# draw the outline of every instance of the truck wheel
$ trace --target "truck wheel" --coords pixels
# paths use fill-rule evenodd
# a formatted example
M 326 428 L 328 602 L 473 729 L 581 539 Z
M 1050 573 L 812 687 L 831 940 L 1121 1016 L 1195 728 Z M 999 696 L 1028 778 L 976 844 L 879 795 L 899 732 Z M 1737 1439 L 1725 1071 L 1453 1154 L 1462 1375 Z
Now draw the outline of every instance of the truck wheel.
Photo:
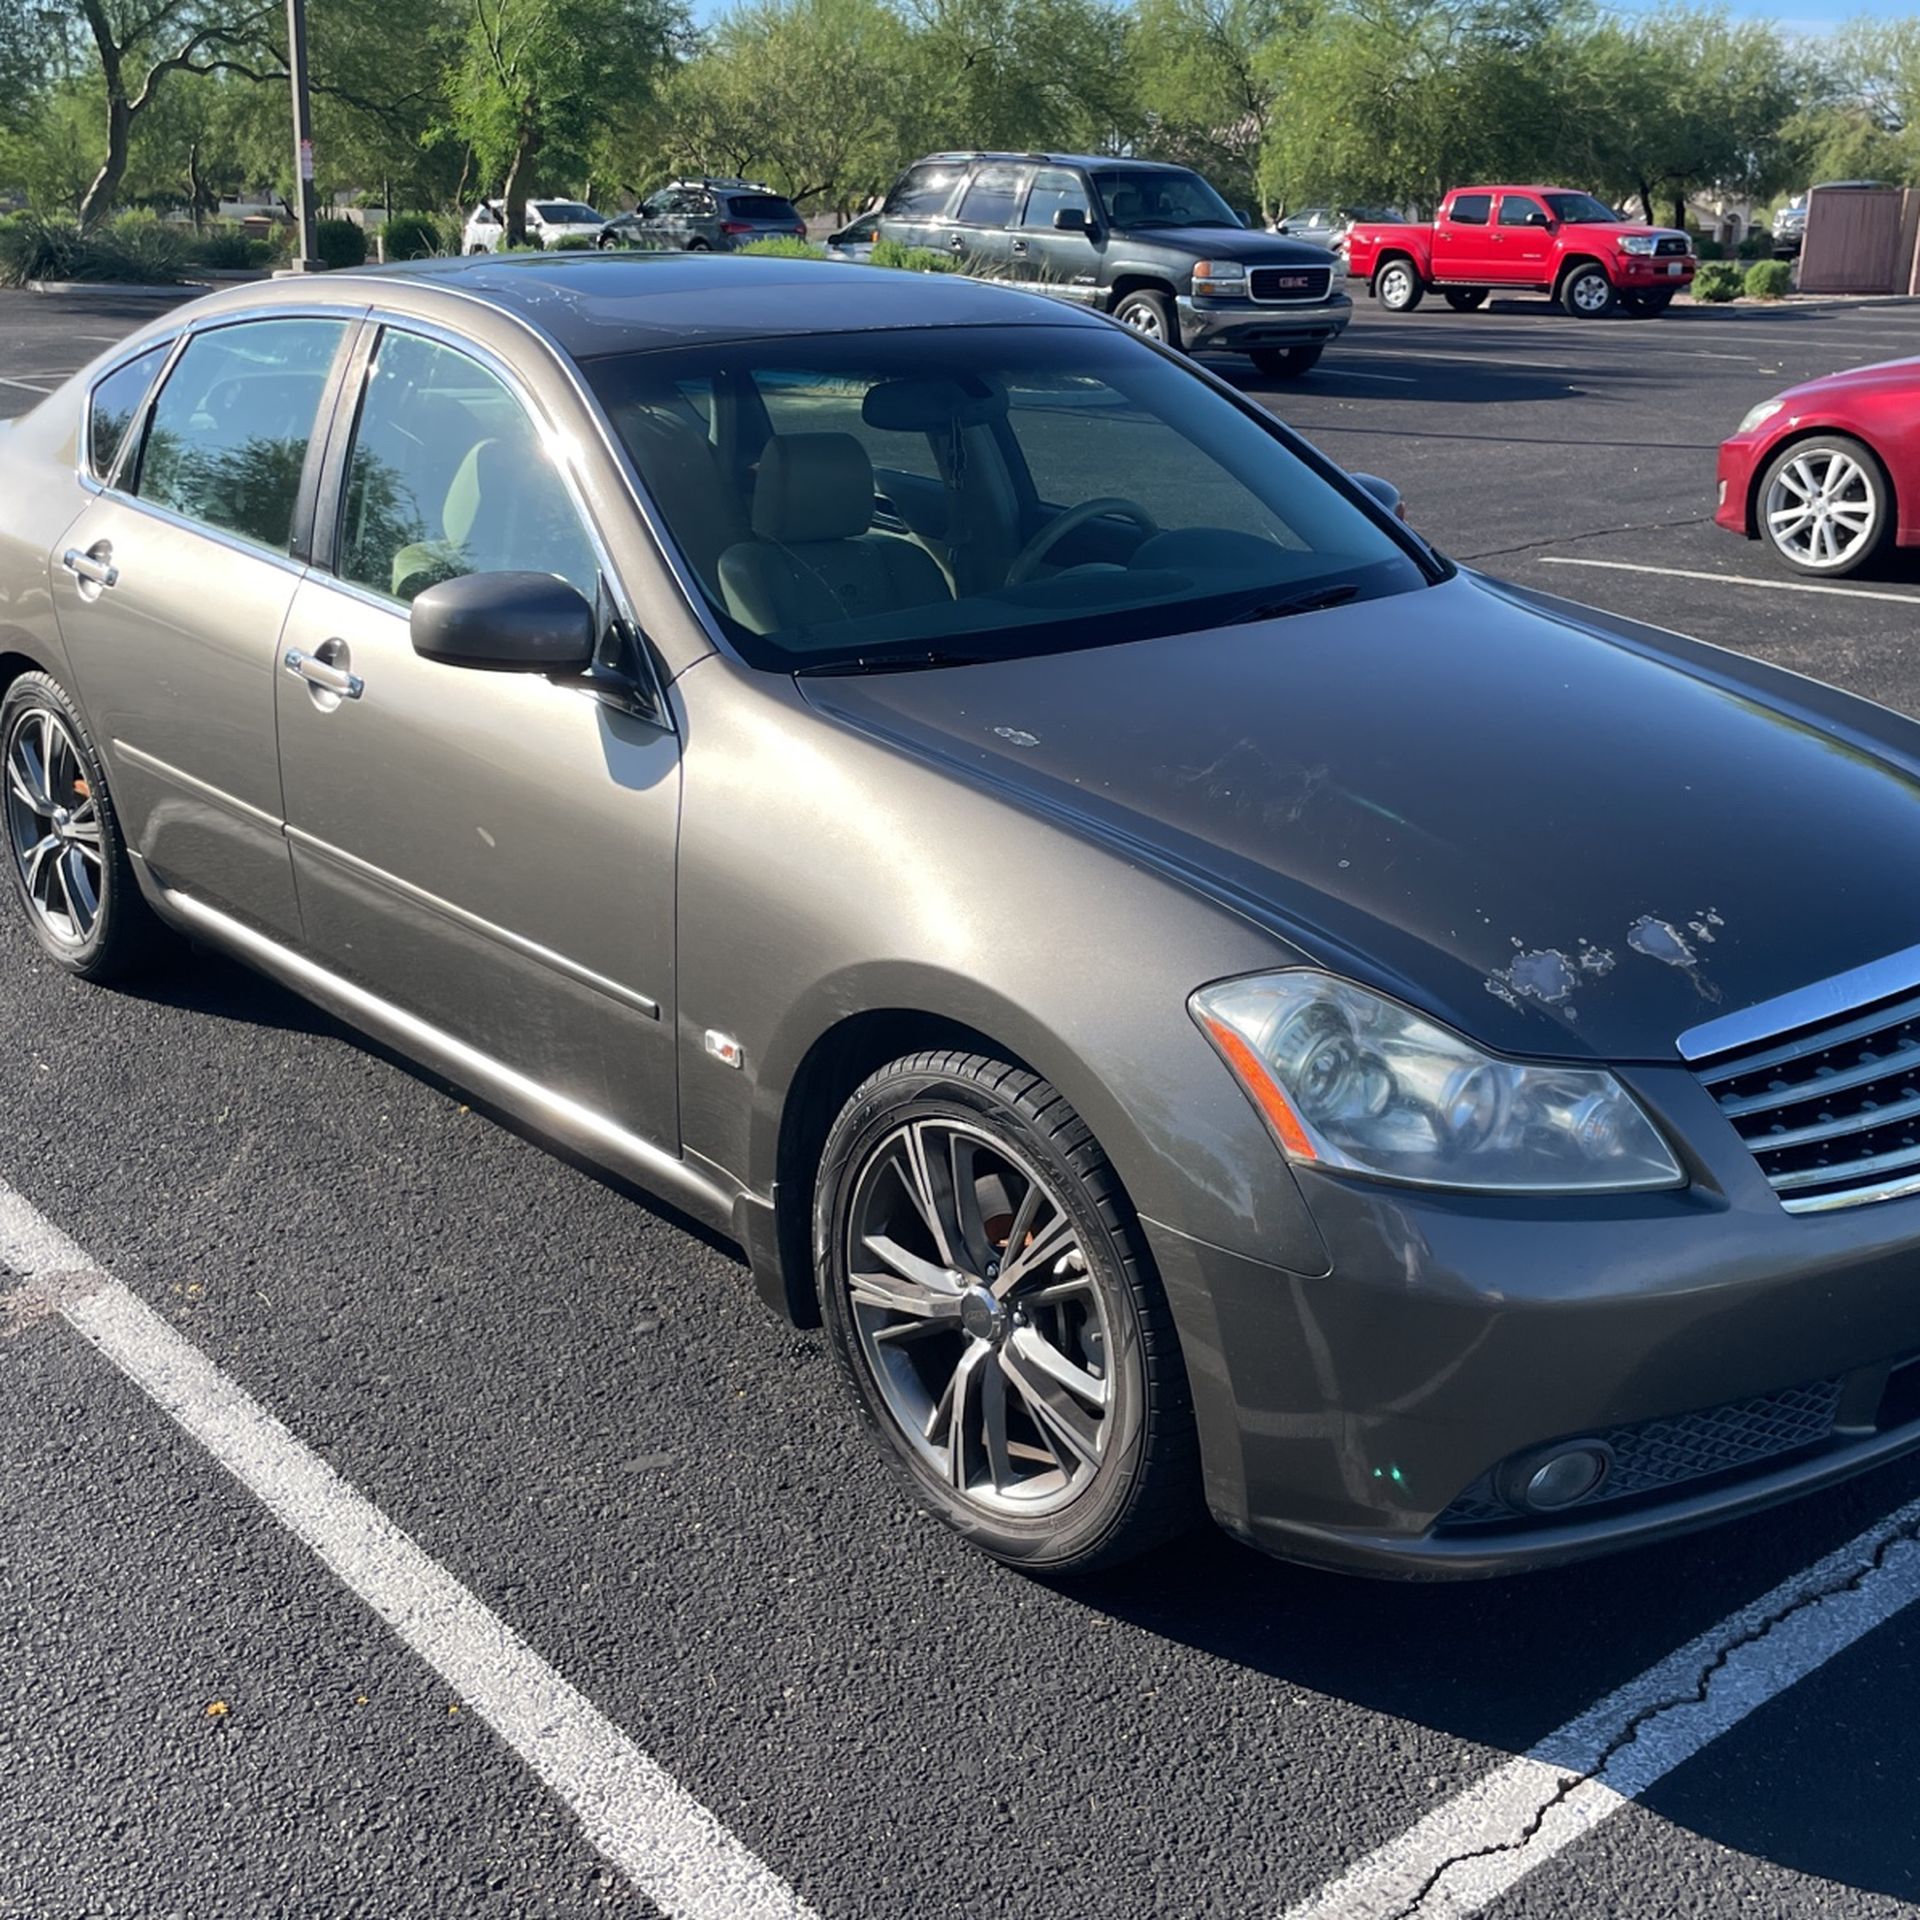
M 1596 263 L 1588 262 L 1575 267 L 1566 277 L 1560 289 L 1560 301 L 1566 311 L 1575 318 L 1596 318 L 1605 316 L 1614 304 L 1614 289 L 1604 270 Z
M 1411 261 L 1403 256 L 1395 256 L 1378 269 L 1375 280 L 1375 295 L 1382 306 L 1391 312 L 1409 312 L 1418 307 L 1426 289 Z
M 1649 317 L 1659 315 L 1667 310 L 1673 300 L 1673 293 L 1668 290 L 1633 291 L 1622 294 L 1622 304 L 1630 314 Z
M 1146 337 L 1176 348 L 1180 345 L 1178 323 L 1172 303 L 1165 295 L 1151 290 L 1139 290 L 1126 295 L 1113 307 L 1113 316 L 1124 325 Z
M 1266 349 L 1252 350 L 1249 356 L 1258 371 L 1274 379 L 1294 379 L 1305 375 L 1318 363 L 1324 350 L 1320 344 L 1285 349 Z
M 1487 289 L 1473 289 L 1451 288 L 1444 291 L 1443 296 L 1447 304 L 1456 312 L 1466 312 L 1476 310 L 1485 304 L 1489 296 Z

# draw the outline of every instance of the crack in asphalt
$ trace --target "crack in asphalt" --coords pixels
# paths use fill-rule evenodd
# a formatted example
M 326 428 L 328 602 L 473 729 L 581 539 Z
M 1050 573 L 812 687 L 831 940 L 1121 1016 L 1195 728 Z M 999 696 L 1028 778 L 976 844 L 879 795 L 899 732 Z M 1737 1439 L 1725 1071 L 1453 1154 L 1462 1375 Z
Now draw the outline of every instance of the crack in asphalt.
M 1470 563 L 1538 550 L 1543 547 L 1567 545 L 1610 536 L 1672 530 L 1708 524 L 1713 520 L 1711 514 L 1697 514 L 1686 517 L 1636 525 L 1608 527 L 1569 534 L 1560 534 L 1501 548 L 1482 550 L 1459 557 Z
M 1691 1691 L 1658 1700 L 1638 1709 L 1603 1746 L 1590 1768 L 1578 1771 L 1559 1770 L 1556 1788 L 1543 1798 L 1517 1837 L 1457 1852 L 1441 1862 L 1390 1920 L 1419 1920 L 1426 1904 L 1450 1873 L 1476 1860 L 1525 1851 L 1537 1839 L 1550 1815 L 1585 1784 L 1608 1785 L 1605 1775 L 1652 1724 L 1674 1712 L 1707 1704 L 1715 1681 L 1736 1654 L 1763 1641 L 1790 1620 L 1864 1586 L 1865 1582 L 1883 1569 L 1895 1547 L 1920 1545 L 1920 1529 L 1908 1528 L 1889 1535 L 1865 1562 L 1832 1584 L 1799 1597 L 1723 1644 L 1703 1666 Z M 1638 1798 L 1638 1789 L 1624 1797 Z

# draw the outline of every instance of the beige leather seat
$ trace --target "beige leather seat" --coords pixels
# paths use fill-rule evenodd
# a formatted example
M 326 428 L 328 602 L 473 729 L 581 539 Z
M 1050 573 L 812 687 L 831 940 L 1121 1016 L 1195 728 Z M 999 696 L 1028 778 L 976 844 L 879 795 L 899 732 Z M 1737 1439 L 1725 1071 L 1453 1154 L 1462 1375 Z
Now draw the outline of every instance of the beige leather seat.
M 731 615 L 755 633 L 811 628 L 878 613 L 905 610 L 950 599 L 947 581 L 934 557 L 912 540 L 871 530 L 875 487 L 870 458 L 859 439 L 841 432 L 775 435 L 762 451 L 753 499 L 752 538 L 729 547 L 719 558 L 718 573 L 724 600 Z

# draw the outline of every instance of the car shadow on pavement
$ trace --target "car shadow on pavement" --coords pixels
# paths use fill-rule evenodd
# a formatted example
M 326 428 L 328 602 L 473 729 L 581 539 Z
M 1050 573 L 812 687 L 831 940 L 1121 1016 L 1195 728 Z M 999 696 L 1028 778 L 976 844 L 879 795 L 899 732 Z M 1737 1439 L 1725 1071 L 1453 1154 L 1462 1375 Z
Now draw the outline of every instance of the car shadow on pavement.
M 1467 362 L 1452 364 L 1423 356 L 1417 360 L 1395 361 L 1385 351 L 1343 361 L 1338 342 L 1312 372 L 1296 380 L 1273 380 L 1244 361 L 1220 359 L 1209 362 L 1207 367 L 1239 392 L 1285 416 L 1287 399 L 1293 394 L 1319 394 L 1386 402 L 1400 400 L 1482 406 L 1565 400 L 1576 388 L 1577 376 Z

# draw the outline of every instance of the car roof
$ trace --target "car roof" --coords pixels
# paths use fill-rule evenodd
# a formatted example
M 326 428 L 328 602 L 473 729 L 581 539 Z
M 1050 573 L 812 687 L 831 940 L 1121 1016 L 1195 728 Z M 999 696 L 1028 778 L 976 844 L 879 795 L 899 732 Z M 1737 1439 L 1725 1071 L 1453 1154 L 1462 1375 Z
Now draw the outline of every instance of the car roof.
M 215 295 L 224 311 L 315 300 L 356 306 L 382 301 L 458 326 L 459 309 L 476 302 L 536 329 L 574 358 L 711 341 L 951 325 L 1105 325 L 1070 304 L 953 274 L 921 273 L 816 260 L 707 254 L 580 251 L 451 257 L 277 279 Z
M 913 164 L 923 165 L 941 162 L 963 163 L 977 161 L 1025 162 L 1115 171 L 1164 171 L 1170 169 L 1193 172 L 1183 163 L 1132 157 L 1099 156 L 1055 152 L 967 149 L 928 154 Z

